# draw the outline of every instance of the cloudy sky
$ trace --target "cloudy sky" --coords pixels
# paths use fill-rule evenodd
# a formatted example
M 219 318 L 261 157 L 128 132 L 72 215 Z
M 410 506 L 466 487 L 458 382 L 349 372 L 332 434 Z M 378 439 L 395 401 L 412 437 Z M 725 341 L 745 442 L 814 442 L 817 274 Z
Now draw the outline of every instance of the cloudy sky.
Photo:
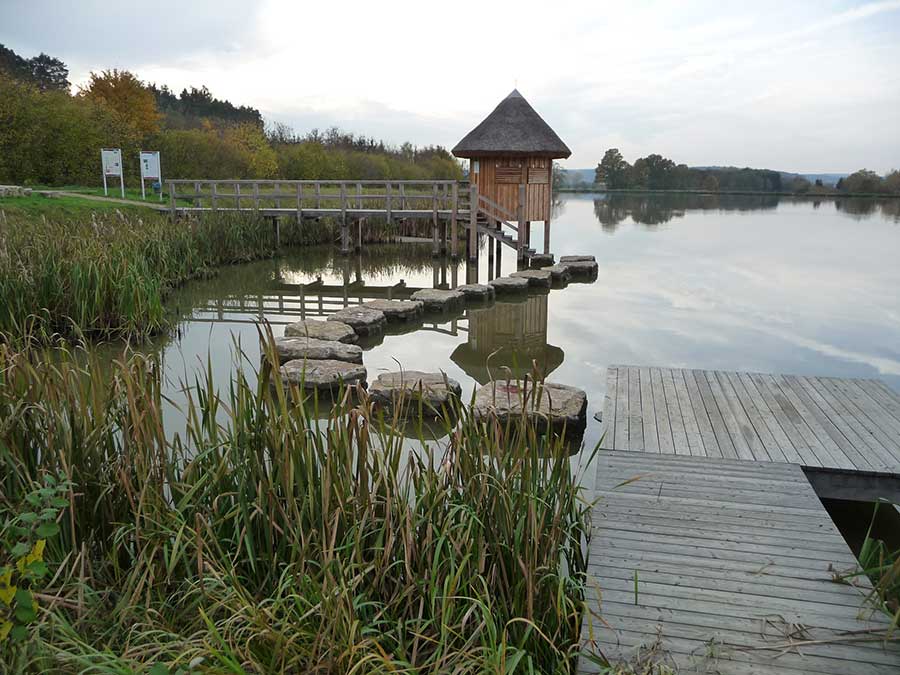
M 593 167 L 607 147 L 618 146 L 629 160 L 655 151 L 691 165 L 742 165 L 808 172 L 900 168 L 900 0 L 792 2 L 761 0 L 752 3 L 659 1 L 655 2 L 471 2 L 311 1 L 159 0 L 139 3 L 81 0 L 77 3 L 43 0 L 0 0 L 0 41 L 26 57 L 44 51 L 66 61 L 74 84 L 83 82 L 90 70 L 114 67 L 131 69 L 145 80 L 180 88 L 206 84 L 216 96 L 259 108 L 267 118 L 288 123 L 299 131 L 334 125 L 394 142 L 453 145 L 516 85 L 573 150 L 567 168 Z

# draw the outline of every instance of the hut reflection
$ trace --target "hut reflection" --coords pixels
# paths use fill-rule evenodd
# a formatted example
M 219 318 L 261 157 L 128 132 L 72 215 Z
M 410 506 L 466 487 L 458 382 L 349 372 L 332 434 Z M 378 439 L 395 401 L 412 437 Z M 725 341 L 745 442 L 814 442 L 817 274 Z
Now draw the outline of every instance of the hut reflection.
M 565 358 L 562 348 L 547 344 L 548 308 L 548 295 L 534 295 L 524 301 L 512 302 L 499 301 L 485 309 L 469 309 L 468 314 L 468 342 L 458 345 L 450 358 L 471 377 L 481 384 L 485 384 L 492 379 L 506 378 L 519 379 L 533 375 L 533 366 L 537 367 L 537 374 L 541 377 L 546 377 L 560 366 Z

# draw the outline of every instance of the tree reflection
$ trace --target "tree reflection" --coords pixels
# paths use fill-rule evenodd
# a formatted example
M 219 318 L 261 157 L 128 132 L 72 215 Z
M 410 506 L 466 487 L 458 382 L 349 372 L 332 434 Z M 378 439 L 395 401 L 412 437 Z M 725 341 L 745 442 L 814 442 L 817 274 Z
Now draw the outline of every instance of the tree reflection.
M 652 230 L 676 218 L 684 217 L 688 211 L 758 211 L 775 209 L 781 202 L 796 203 L 810 203 L 814 210 L 828 204 L 834 204 L 835 209 L 852 216 L 867 217 L 880 212 L 888 220 L 900 223 L 900 199 L 845 198 L 827 199 L 818 198 L 811 201 L 798 198 L 773 195 L 705 195 L 681 193 L 658 194 L 646 193 L 642 194 L 608 194 L 593 201 L 594 214 L 604 231 L 613 233 L 620 224 L 628 220 Z

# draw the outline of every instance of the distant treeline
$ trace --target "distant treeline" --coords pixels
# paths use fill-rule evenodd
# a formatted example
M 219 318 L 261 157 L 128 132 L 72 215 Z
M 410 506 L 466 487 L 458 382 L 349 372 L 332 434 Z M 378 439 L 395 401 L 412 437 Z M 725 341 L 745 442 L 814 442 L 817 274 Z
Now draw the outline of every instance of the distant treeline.
M 100 181 L 100 148 L 122 147 L 127 184 L 139 180 L 138 151 L 160 150 L 164 178 L 405 179 L 462 178 L 462 167 L 444 147 L 432 146 L 421 148 L 406 143 L 399 147 L 336 129 L 299 134 L 281 123 L 266 128 L 259 110 L 215 98 L 206 87 L 184 89 L 177 97 L 168 87 L 145 83 L 129 72 L 113 69 L 91 74 L 90 81 L 72 95 L 65 63 L 46 54 L 26 60 L 0 44 L 0 183 L 64 185 L 97 185 Z
M 730 167 L 716 167 L 696 168 L 675 162 L 658 154 L 652 154 L 635 160 L 633 164 L 629 164 L 617 148 L 607 150 L 595 171 L 595 184 L 604 184 L 607 189 L 663 190 L 688 190 L 714 192 L 788 192 L 800 194 L 830 193 L 836 190 L 849 193 L 884 194 L 900 194 L 900 171 L 893 171 L 883 178 L 870 170 L 862 169 L 840 180 L 834 188 L 824 185 L 820 179 L 813 183 L 798 175 L 786 181 L 781 172 L 772 170 Z

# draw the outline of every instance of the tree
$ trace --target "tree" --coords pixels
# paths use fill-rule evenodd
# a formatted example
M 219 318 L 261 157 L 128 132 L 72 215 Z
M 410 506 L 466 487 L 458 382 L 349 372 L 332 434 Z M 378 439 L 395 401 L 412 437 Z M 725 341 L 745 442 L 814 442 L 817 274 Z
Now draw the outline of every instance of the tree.
M 32 79 L 37 86 L 43 91 L 53 90 L 68 91 L 70 87 L 68 79 L 68 69 L 63 62 L 42 52 L 41 54 L 28 60 Z
M 866 169 L 861 169 L 846 177 L 843 181 L 841 186 L 844 191 L 855 193 L 875 193 L 881 191 L 882 181 L 880 176 L 874 172 Z
M 99 74 L 91 72 L 88 85 L 80 90 L 81 96 L 112 109 L 136 131 L 140 136 L 145 137 L 158 131 L 161 116 L 158 111 L 154 93 L 133 74 L 125 70 L 112 69 L 103 71 Z
M 595 170 L 595 183 L 605 183 L 607 188 L 616 189 L 627 187 L 628 176 L 630 167 L 623 157 L 620 151 L 616 148 L 611 148 L 606 151 L 603 158 Z
M 889 193 L 896 194 L 900 194 L 900 170 L 894 170 L 885 176 L 883 183 L 884 190 Z
M 712 174 L 708 174 L 703 178 L 702 185 L 702 190 L 709 192 L 718 192 L 719 188 L 719 183 L 717 178 Z

